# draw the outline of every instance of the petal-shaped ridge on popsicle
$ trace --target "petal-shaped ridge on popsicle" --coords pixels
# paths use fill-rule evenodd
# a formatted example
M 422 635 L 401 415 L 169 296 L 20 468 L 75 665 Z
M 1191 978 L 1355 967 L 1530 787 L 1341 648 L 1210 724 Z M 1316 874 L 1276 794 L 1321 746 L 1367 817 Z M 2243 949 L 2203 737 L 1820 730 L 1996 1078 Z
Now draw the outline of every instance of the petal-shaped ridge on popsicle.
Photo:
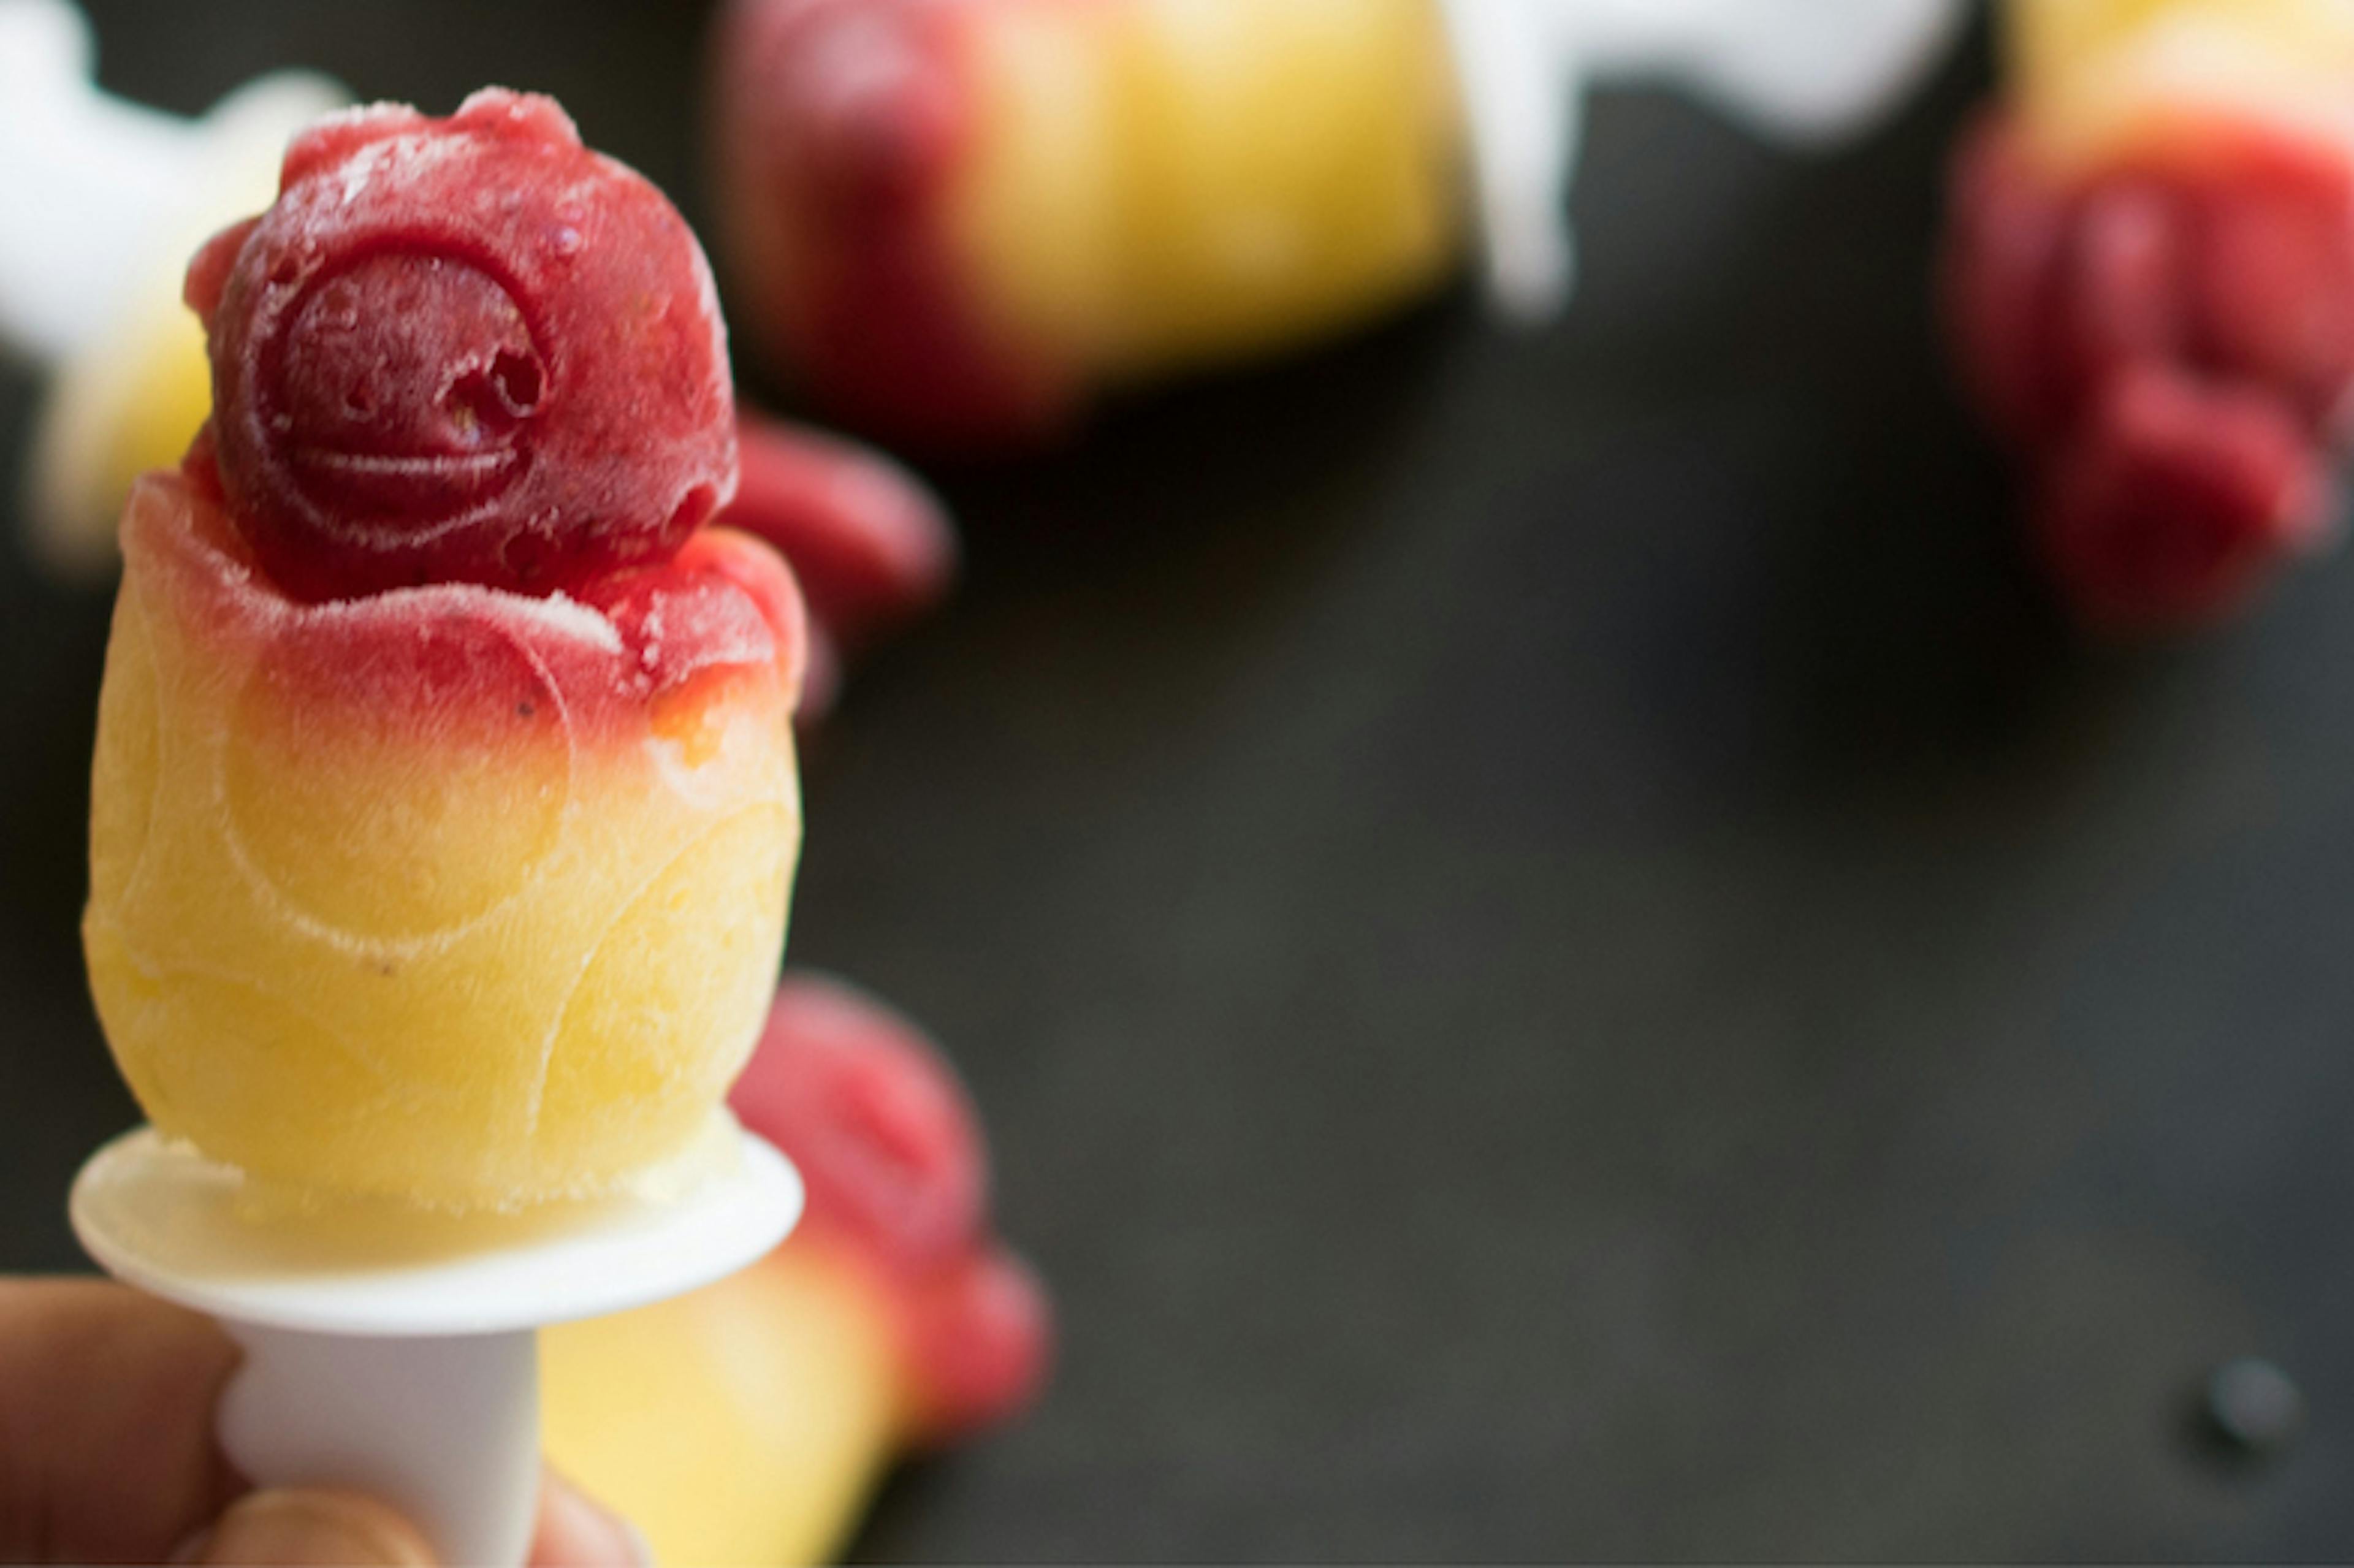
M 525 626 L 509 625 L 498 610 L 455 602 L 431 610 L 380 595 L 332 618 L 288 614 L 255 652 L 244 691 L 228 706 L 219 785 L 238 863 L 302 917 L 357 941 L 419 941 L 470 925 L 526 885 L 554 848 L 574 802 L 574 736 L 563 696 Z M 383 810 L 384 780 L 408 772 L 417 779 L 398 813 Z M 439 852 L 454 833 L 472 841 L 462 858 Z
M 724 333 L 704 257 L 673 208 L 638 175 L 583 147 L 569 120 L 549 101 L 491 90 L 441 122 L 391 105 L 332 117 L 296 140 L 286 158 L 281 199 L 259 222 L 227 234 L 191 268 L 188 295 L 212 334 L 217 462 L 231 511 L 272 577 L 315 600 L 434 581 L 465 581 L 538 594 L 565 589 L 620 566 L 663 559 L 732 494 L 736 470 Z

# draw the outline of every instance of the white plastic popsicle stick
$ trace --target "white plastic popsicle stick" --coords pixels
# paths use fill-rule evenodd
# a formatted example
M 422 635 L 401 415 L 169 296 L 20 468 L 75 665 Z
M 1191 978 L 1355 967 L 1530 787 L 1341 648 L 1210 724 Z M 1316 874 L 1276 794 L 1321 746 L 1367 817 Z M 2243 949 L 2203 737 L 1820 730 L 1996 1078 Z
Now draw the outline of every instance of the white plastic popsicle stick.
M 418 1523 L 446 1564 L 518 1564 L 528 1552 L 540 1478 L 535 1334 L 526 1330 L 472 1336 L 404 1339 L 331 1336 L 223 1320 L 246 1354 L 239 1372 L 223 1394 L 217 1423 L 222 1452 L 239 1473 L 268 1486 L 363 1489 Z
M 1579 146 L 1585 90 L 1604 78 L 1672 80 L 1695 90 L 1766 135 L 1809 143 L 1861 130 L 1893 105 L 1952 40 L 1967 0 L 1442 0 L 1470 132 L 1477 201 L 1490 301 L 1508 318 L 1538 322 L 1558 312 L 1574 287 L 1575 250 L 1566 199 Z
M 382 1499 L 418 1523 L 445 1563 L 519 1564 L 527 1548 L 540 1485 L 535 1328 L 622 1310 L 679 1294 L 749 1265 L 781 1242 L 800 1215 L 803 1189 L 789 1161 L 728 1119 L 713 1145 L 723 1151 L 676 1189 L 502 1214 L 449 1215 L 384 1203 L 274 1210 L 258 1205 L 241 1176 L 143 1128 L 106 1146 L 84 1166 L 70 1196 L 71 1223 L 87 1251 L 112 1275 L 151 1293 L 214 1316 L 245 1347 L 246 1358 L 223 1396 L 217 1420 L 224 1454 L 255 1485 L 354 1488 Z

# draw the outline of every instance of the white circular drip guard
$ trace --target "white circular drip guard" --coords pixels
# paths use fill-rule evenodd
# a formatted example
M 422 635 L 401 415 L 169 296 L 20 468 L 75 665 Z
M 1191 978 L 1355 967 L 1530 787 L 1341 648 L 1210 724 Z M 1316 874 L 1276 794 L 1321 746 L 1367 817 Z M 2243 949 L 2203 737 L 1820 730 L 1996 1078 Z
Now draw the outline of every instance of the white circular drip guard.
M 527 1548 L 540 1486 L 535 1328 L 626 1309 L 677 1295 L 747 1266 L 779 1244 L 799 1219 L 804 1192 L 796 1171 L 779 1152 L 726 1118 L 724 1151 L 675 1190 L 546 1205 L 512 1214 L 452 1215 L 383 1202 L 314 1208 L 259 1205 L 239 1174 L 143 1128 L 101 1149 L 77 1177 L 69 1209 L 76 1234 L 94 1259 L 123 1282 L 217 1318 L 247 1353 L 221 1400 L 217 1425 L 225 1455 L 256 1486 L 332 1486 L 365 1490 L 402 1510 L 424 1531 L 445 1564 L 521 1563 Z

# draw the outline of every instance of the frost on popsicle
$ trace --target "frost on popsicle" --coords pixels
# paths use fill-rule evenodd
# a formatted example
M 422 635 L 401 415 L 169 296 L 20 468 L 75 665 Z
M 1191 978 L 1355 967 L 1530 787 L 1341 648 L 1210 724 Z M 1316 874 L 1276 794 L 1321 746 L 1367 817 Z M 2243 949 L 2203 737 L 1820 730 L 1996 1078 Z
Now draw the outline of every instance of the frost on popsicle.
M 800 819 L 789 722 L 808 645 L 799 592 L 776 555 L 745 535 L 695 526 L 734 487 L 733 413 L 716 308 L 692 238 L 650 185 L 584 148 L 553 103 L 491 90 L 445 122 L 385 107 L 326 122 L 292 149 L 281 206 L 205 249 L 188 287 L 211 332 L 219 414 L 180 474 L 151 474 L 133 494 L 93 776 L 92 892 L 84 935 L 100 1013 L 124 1075 L 159 1128 L 274 1184 L 462 1206 L 510 1206 L 612 1188 L 695 1145 L 758 1033 L 780 948 Z
M 2345 444 L 2354 369 L 2354 7 L 2331 0 L 2024 0 L 2012 7 L 2009 93 L 1974 130 L 1956 158 L 1945 278 L 1948 320 L 1969 388 L 2027 471 L 2036 548 L 2071 607 L 2089 624 L 2115 630 L 2168 630 L 2212 620 L 2243 604 L 2284 562 L 2324 544 L 2338 509 L 2332 463 Z
M 441 123 L 398 106 L 379 106 L 323 121 L 289 151 L 281 198 L 268 213 L 214 239 L 191 268 L 187 295 L 212 339 L 217 471 L 233 514 L 275 578 L 307 598 L 457 580 L 546 594 L 621 565 L 663 558 L 733 493 L 735 460 L 725 335 L 703 256 L 671 204 L 637 175 L 583 148 L 570 122 L 550 100 L 486 92 Z

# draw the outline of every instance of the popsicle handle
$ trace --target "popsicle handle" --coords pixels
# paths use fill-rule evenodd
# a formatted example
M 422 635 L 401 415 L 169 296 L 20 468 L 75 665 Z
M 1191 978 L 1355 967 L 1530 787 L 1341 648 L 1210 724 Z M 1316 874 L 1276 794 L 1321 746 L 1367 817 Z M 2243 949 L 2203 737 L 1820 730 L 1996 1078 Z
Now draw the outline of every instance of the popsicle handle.
M 1532 325 L 1546 322 L 1566 303 L 1574 283 L 1575 249 L 1566 206 L 1566 189 L 1576 162 L 1584 101 L 1556 54 L 1553 10 L 1560 0 L 1446 0 L 1443 13 L 1459 78 L 1473 153 L 1472 170 L 1490 303 L 1506 319 Z
M 257 1487 L 331 1488 L 362 1491 L 398 1510 L 423 1531 L 443 1564 L 521 1565 L 529 1544 L 540 1483 L 536 1336 L 529 1330 L 471 1336 L 376 1338 L 298 1331 L 224 1320 L 223 1327 L 243 1346 L 246 1359 L 219 1402 L 217 1428 L 226 1457 Z
M 1574 284 L 1575 249 L 1565 197 L 1579 152 L 1585 94 L 1596 82 L 1643 79 L 1688 84 L 1768 135 L 1800 143 L 1821 143 L 1868 125 L 1917 79 L 1953 37 L 1965 13 L 1964 0 L 1440 0 L 1462 90 L 1490 299 L 1508 320 L 1541 323 L 1565 304 Z
M 1823 143 L 1856 133 L 1882 118 L 1947 49 L 1967 12 L 1962 0 L 1553 0 L 1564 10 L 1561 36 L 1584 79 L 1651 77 L 1684 81 L 1762 133 L 1798 144 Z
M 424 1531 L 441 1563 L 514 1566 L 524 1563 L 538 1500 L 540 1468 L 536 1326 L 615 1313 L 679 1295 L 745 1267 L 777 1246 L 801 1215 L 804 1190 L 790 1161 L 716 1109 L 709 1134 L 736 1156 L 711 1160 L 687 1188 L 625 1192 L 553 1214 L 438 1216 L 366 1202 L 313 1213 L 256 1209 L 245 1176 L 144 1127 L 111 1141 L 83 1165 L 68 1204 L 74 1231 L 94 1260 L 124 1282 L 215 1318 L 246 1351 L 217 1410 L 217 1429 L 226 1458 L 257 1486 L 355 1489 L 400 1510 Z

